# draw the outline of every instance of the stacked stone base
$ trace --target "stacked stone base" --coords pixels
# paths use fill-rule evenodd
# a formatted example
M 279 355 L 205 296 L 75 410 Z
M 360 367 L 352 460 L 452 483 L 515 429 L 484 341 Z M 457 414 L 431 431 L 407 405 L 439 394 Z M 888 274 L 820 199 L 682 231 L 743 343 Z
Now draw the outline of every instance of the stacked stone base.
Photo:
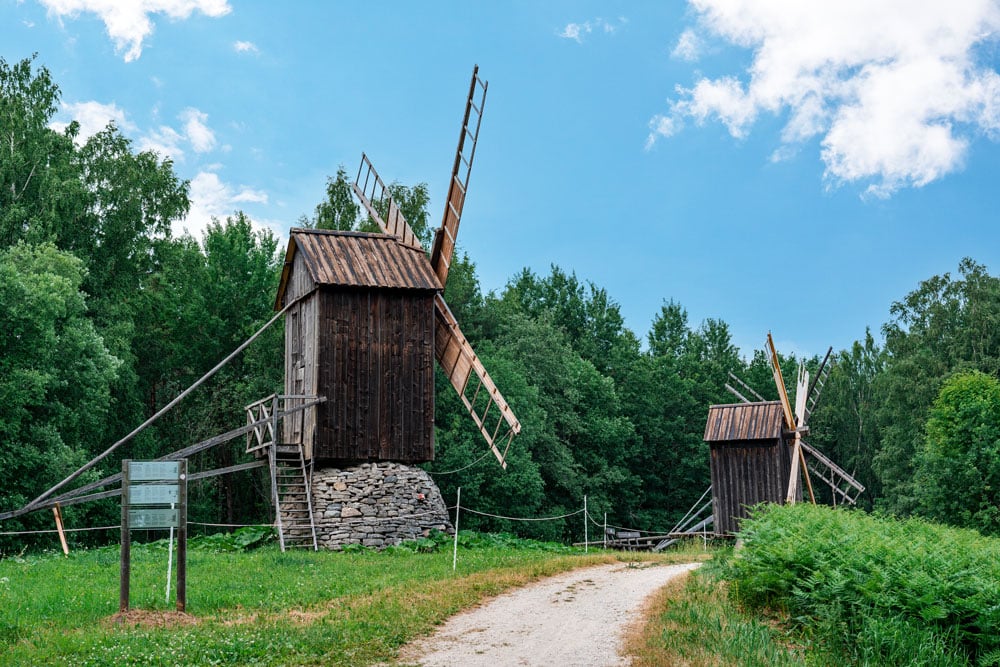
M 369 463 L 343 468 L 317 468 L 313 471 L 312 496 L 318 543 L 320 547 L 335 550 L 354 544 L 375 548 L 382 548 L 427 536 L 433 530 L 453 533 L 446 505 L 437 486 L 426 471 L 400 463 Z

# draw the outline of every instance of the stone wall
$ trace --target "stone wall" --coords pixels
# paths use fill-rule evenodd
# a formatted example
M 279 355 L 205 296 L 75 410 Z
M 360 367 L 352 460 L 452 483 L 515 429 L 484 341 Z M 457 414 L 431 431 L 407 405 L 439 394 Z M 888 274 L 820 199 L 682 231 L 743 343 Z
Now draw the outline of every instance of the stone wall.
M 453 533 L 446 505 L 437 486 L 426 471 L 401 464 L 380 462 L 342 468 L 316 468 L 313 473 L 312 495 L 318 544 L 322 548 L 337 550 L 348 544 L 358 544 L 369 547 L 380 548 L 427 536 L 432 529 Z

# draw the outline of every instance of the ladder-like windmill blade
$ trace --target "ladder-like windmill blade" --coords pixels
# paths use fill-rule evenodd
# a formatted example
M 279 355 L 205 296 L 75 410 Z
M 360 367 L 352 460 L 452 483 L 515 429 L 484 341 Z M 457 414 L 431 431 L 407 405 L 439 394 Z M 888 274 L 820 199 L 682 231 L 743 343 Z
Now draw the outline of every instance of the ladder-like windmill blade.
M 353 191 L 363 206 L 384 233 L 396 236 L 402 243 L 418 249 L 423 249 L 419 239 L 410 227 L 381 179 L 366 154 L 363 153 L 361 162 L 356 179 L 352 186 Z M 384 218 L 379 209 L 384 210 Z
M 818 402 L 820 395 L 834 364 L 835 360 L 831 358 L 834 347 L 830 346 L 824 358 L 808 391 L 808 398 L 802 425 L 805 425 Z
M 803 428 L 806 417 L 808 391 L 809 383 L 809 375 L 808 371 L 803 364 L 799 364 L 796 388 L 794 417 L 799 428 Z
M 521 430 L 521 426 L 513 412 L 497 388 L 461 331 L 455 318 L 439 293 L 435 298 L 435 350 L 436 358 L 501 465 L 506 469 L 506 454 L 512 440 Z
M 442 224 L 435 235 L 431 253 L 431 265 L 443 287 L 446 283 L 454 251 L 476 148 L 488 84 L 478 76 L 478 66 L 475 66 L 472 77 L 455 159 L 449 184 Z

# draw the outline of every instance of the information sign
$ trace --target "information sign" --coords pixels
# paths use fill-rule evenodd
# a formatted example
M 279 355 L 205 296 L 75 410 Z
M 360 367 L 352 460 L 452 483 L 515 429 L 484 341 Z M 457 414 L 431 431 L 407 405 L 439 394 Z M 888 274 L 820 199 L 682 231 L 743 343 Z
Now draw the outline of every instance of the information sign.
M 130 482 L 145 481 L 170 480 L 177 480 L 179 476 L 179 461 L 145 461 L 143 462 L 129 461 L 129 478 Z
M 146 508 L 129 510 L 129 524 L 132 529 L 177 528 L 179 524 L 179 514 L 178 509 Z
M 129 501 L 130 505 L 165 505 L 177 504 L 179 497 L 179 486 L 176 484 L 147 484 L 143 485 L 132 485 L 129 489 Z

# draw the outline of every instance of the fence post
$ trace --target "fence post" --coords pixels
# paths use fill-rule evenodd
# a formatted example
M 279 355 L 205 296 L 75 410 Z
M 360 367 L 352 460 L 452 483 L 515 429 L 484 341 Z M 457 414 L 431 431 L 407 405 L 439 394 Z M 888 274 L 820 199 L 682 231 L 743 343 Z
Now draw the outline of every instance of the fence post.
M 457 492 L 456 505 L 455 526 L 454 524 L 455 531 L 453 551 L 453 572 L 457 569 L 457 549 L 459 526 L 460 503 L 461 487 L 458 487 Z
M 608 533 L 607 528 L 607 511 L 604 514 L 604 529 L 603 546 L 606 550 L 607 546 L 607 537 Z
M 585 553 L 589 553 L 588 523 L 587 501 L 587 497 L 588 496 L 584 495 L 584 510 L 583 514 L 584 518 L 585 540 Z

